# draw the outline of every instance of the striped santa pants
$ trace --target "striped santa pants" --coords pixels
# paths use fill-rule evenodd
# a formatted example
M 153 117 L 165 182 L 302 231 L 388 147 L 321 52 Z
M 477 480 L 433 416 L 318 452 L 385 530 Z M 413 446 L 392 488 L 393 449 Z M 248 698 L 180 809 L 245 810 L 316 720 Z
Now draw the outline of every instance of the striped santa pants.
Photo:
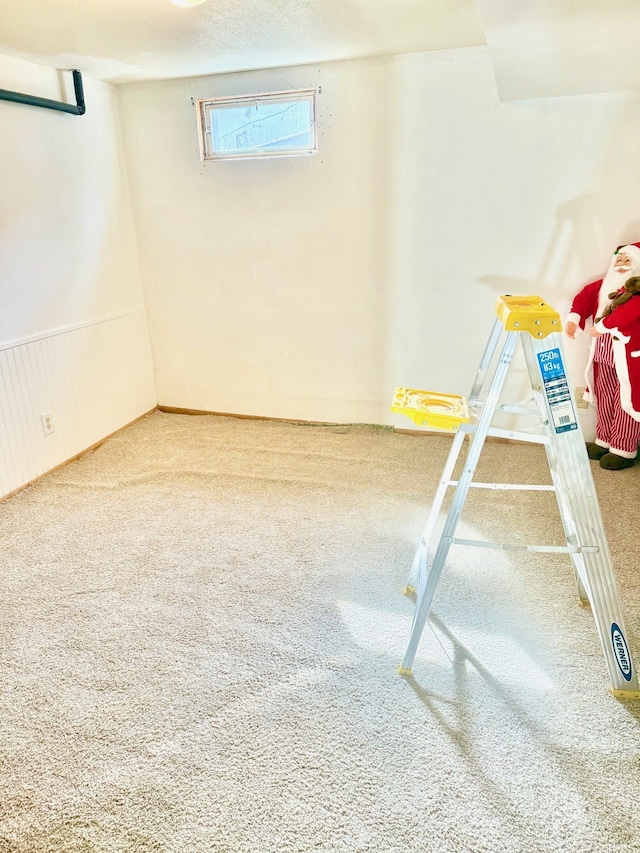
M 594 361 L 594 386 L 596 401 L 596 443 L 626 458 L 634 458 L 637 454 L 640 437 L 640 423 L 622 409 L 620 401 L 620 386 L 614 366 L 600 361 Z

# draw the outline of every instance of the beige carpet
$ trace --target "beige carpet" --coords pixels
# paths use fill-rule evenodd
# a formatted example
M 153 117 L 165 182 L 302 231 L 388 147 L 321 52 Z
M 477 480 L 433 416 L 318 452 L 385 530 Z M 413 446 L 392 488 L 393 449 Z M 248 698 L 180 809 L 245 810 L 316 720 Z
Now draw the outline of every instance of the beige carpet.
M 369 427 L 324 427 L 155 413 L 121 432 L 93 453 L 48 476 L 0 506 L 0 852 L 5 853 L 264 853 L 434 851 L 626 853 L 640 849 L 640 704 L 613 700 L 592 615 L 579 607 L 569 558 L 454 547 L 435 597 L 432 626 L 426 630 L 410 679 L 396 674 L 409 634 L 413 605 L 401 592 L 451 440 L 445 436 L 417 437 Z M 593 467 L 636 661 L 640 660 L 640 567 L 637 556 L 640 465 L 620 473 Z M 563 540 L 552 495 L 474 492 L 465 510 L 460 535 L 544 542 Z M 549 481 L 541 448 L 492 443 L 485 449 L 477 479 Z

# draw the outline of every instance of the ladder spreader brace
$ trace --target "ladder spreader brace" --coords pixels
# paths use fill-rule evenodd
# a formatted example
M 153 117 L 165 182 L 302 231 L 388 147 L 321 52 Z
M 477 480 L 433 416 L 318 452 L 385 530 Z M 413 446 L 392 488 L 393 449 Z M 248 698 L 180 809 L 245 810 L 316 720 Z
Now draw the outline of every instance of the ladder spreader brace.
M 580 605 L 591 606 L 604 655 L 613 696 L 628 699 L 640 698 L 638 679 L 627 640 L 623 614 L 582 430 L 576 414 L 574 395 L 566 374 L 559 314 L 538 296 L 500 296 L 496 305 L 497 318 L 483 354 L 469 398 L 396 387 L 391 411 L 407 415 L 418 425 L 456 433 L 414 558 L 404 593 L 417 597 L 409 642 L 398 672 L 409 675 L 451 545 L 569 554 L 574 568 Z M 468 492 L 471 487 L 490 489 L 547 490 L 555 492 L 567 545 L 517 545 L 455 538 L 455 532 Z M 553 486 L 473 482 L 473 478 L 487 435 L 544 445 Z M 518 343 L 522 346 L 532 391 L 532 405 L 503 405 L 498 401 Z M 491 424 L 496 412 L 537 418 L 537 432 L 501 429 Z M 429 545 L 448 487 L 456 489 L 429 569 L 427 562 Z M 470 437 L 461 477 L 455 482 L 451 477 L 466 437 Z

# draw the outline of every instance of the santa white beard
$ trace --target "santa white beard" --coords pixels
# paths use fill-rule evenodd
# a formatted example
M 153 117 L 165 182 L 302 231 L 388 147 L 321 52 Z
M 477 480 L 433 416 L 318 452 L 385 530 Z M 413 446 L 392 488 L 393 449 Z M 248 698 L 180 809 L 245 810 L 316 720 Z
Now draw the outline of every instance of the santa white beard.
M 609 294 L 619 291 L 624 285 L 626 281 L 629 277 L 640 275 L 640 260 L 631 259 L 631 264 L 629 269 L 622 270 L 614 268 L 616 258 L 614 256 L 609 269 L 603 280 L 599 293 L 598 307 L 596 317 L 601 317 L 605 309 L 611 301 Z

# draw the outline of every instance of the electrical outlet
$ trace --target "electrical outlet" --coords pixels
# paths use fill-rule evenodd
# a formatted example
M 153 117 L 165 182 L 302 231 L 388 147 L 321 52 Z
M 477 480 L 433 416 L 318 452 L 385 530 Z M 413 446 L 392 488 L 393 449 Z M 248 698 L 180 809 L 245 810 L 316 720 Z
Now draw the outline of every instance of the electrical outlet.
M 41 414 L 42 425 L 44 436 L 49 435 L 55 431 L 52 415 L 51 411 Z
M 586 389 L 585 387 L 576 387 L 575 390 L 576 400 L 576 404 L 578 408 L 584 409 L 588 408 L 588 404 L 584 397 Z

